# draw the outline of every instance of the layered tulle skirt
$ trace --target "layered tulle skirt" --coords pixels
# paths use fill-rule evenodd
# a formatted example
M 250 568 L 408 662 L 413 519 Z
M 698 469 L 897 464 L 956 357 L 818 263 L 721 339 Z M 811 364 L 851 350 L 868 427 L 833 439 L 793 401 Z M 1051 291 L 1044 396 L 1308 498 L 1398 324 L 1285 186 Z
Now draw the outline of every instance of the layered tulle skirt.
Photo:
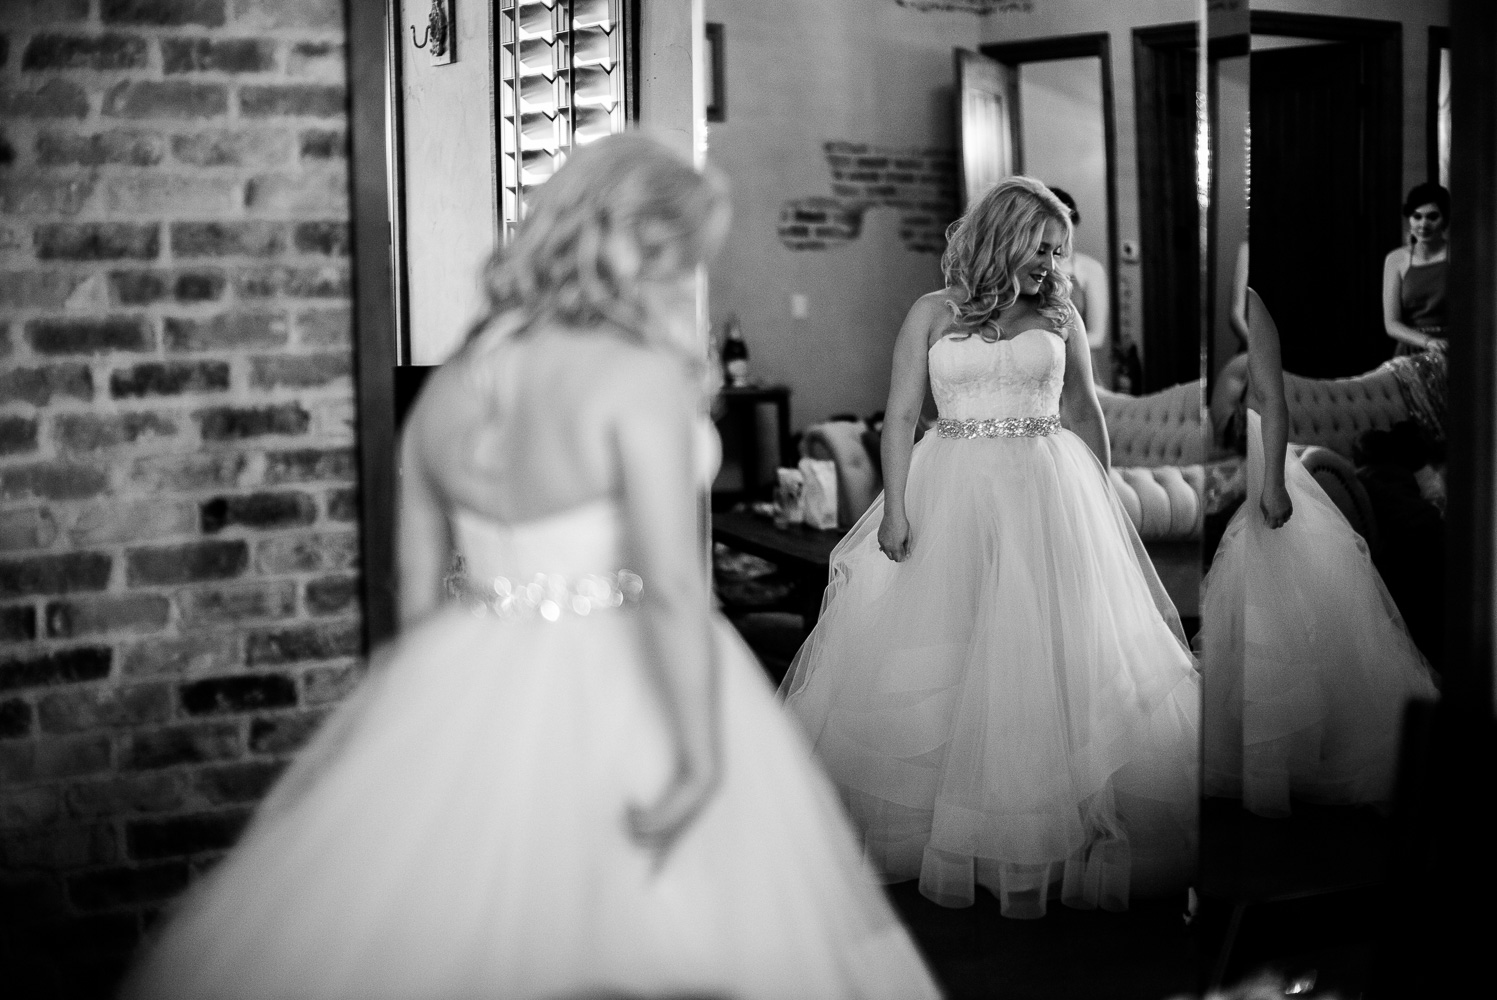
M 671 772 L 670 748 L 642 661 L 638 618 L 628 608 L 553 622 L 497 621 L 454 609 L 441 613 L 374 659 L 366 682 L 330 719 L 268 797 L 234 852 L 187 894 L 131 978 L 126 995 L 141 998 L 495 998 L 686 995 L 778 998 L 931 997 L 938 991 L 863 860 L 839 804 L 749 653 L 727 625 L 714 622 L 725 758 L 725 774 L 713 799 L 659 869 L 625 832 L 626 806 L 655 800 Z
M 914 448 L 905 496 L 913 549 L 904 563 L 892 563 L 876 547 L 884 502 L 877 500 L 834 552 L 821 618 L 792 665 L 780 690 L 848 804 L 870 861 L 891 881 L 919 878 L 922 893 L 944 905 L 969 905 L 979 883 L 994 892 L 1010 916 L 1040 916 L 1052 894 L 1074 906 L 1124 909 L 1131 895 L 1183 890 L 1193 872 L 1198 786 L 1198 673 L 1179 627 L 1178 617 L 1102 467 L 1078 436 L 1064 431 L 1042 437 L 953 439 L 928 436 Z
M 1278 529 L 1269 529 L 1260 511 L 1264 458 L 1259 414 L 1248 410 L 1247 497 L 1228 525 L 1203 584 L 1201 633 L 1197 638 L 1205 688 L 1205 785 L 1207 794 L 1241 798 L 1246 809 L 1266 817 L 1290 814 L 1292 797 L 1316 804 L 1380 804 L 1391 799 L 1404 709 L 1410 698 L 1436 695 L 1429 664 L 1414 644 L 1361 538 L 1304 466 L 1292 456 L 1285 461 L 1285 483 L 1293 505 L 1292 517 Z

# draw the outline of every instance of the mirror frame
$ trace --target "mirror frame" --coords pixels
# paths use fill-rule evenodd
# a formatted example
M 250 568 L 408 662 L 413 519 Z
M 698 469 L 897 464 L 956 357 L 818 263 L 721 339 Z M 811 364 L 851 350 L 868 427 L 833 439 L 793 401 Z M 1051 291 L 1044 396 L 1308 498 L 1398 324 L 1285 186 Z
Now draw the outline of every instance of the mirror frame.
M 1100 64 L 1105 163 L 1106 221 L 1108 234 L 1107 261 L 1109 284 L 1109 314 L 1111 318 L 1108 344 L 1115 346 L 1120 325 L 1118 195 L 1117 189 L 1116 122 L 1110 33 L 1094 32 L 980 45 L 977 52 L 1013 70 L 1026 63 L 1097 57 Z M 1021 115 L 1019 103 L 1015 102 L 1014 115 Z

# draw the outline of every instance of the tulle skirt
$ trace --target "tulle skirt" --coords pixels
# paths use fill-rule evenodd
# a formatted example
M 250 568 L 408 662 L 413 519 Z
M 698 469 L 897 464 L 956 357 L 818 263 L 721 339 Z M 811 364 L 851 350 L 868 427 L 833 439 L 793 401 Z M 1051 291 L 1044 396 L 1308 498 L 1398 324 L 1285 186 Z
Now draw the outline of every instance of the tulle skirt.
M 1241 798 L 1246 809 L 1266 817 L 1290 814 L 1292 797 L 1318 804 L 1379 804 L 1391 798 L 1404 707 L 1411 697 L 1434 697 L 1435 688 L 1427 661 L 1414 645 L 1362 539 L 1304 466 L 1292 456 L 1286 460 L 1285 483 L 1293 505 L 1292 517 L 1278 529 L 1268 529 L 1261 512 L 1264 460 L 1260 415 L 1248 410 L 1247 497 L 1228 525 L 1203 585 L 1201 634 L 1197 638 L 1205 687 L 1205 789 L 1209 795 Z
M 793 663 L 780 690 L 848 804 L 870 860 L 890 882 L 917 878 L 924 895 L 946 906 L 970 905 L 978 883 L 996 893 L 1007 916 L 1040 917 L 1053 893 L 1075 907 L 1125 908 L 1131 895 L 1182 890 L 1193 872 L 1198 791 L 1198 676 L 1175 611 L 1101 465 L 1077 435 L 1063 431 L 1045 437 L 954 439 L 927 436 L 914 449 L 905 495 L 913 549 L 904 563 L 892 563 L 876 547 L 884 500 L 879 498 L 834 552 L 820 620 Z
M 669 745 L 642 662 L 638 618 L 626 609 L 562 622 L 502 622 L 446 610 L 374 659 L 366 682 L 330 719 L 268 797 L 235 851 L 187 894 L 128 982 L 126 996 L 140 998 L 347 998 L 351 1000 L 683 995 L 766 998 L 907 998 L 939 995 L 923 963 L 868 870 L 835 796 L 741 640 L 721 621 L 714 622 L 726 772 L 714 797 L 659 870 L 626 834 L 626 806 L 654 801 L 670 773 Z

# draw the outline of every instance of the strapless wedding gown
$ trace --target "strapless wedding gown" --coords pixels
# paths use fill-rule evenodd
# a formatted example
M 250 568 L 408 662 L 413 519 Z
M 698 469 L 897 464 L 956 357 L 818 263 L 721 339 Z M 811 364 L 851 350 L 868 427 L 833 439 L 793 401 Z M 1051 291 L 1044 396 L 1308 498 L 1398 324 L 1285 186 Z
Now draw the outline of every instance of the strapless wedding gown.
M 1194 869 L 1197 795 L 1199 678 L 1175 611 L 1100 463 L 1078 436 L 1057 426 L 1066 346 L 1053 330 L 1029 330 L 1007 340 L 943 337 L 928 350 L 930 382 L 947 434 L 929 433 L 914 447 L 905 496 L 913 550 L 904 563 L 890 562 L 877 548 L 884 498 L 879 498 L 834 551 L 821 619 L 794 661 L 780 690 L 848 804 L 871 861 L 890 881 L 919 878 L 922 893 L 945 906 L 970 905 L 977 883 L 996 893 L 1007 916 L 1040 917 L 1053 893 L 1072 906 L 1125 908 L 1130 896 L 1183 890 Z
M 617 503 L 604 500 L 532 522 L 508 526 L 460 509 L 452 521 L 467 580 L 483 583 L 375 656 L 364 684 L 339 708 L 273 790 L 235 850 L 186 897 L 129 982 L 126 995 L 141 998 L 327 998 L 413 1000 L 683 995 L 758 998 L 926 998 L 939 992 L 863 859 L 836 797 L 746 647 L 723 619 L 713 618 L 725 771 L 714 797 L 659 870 L 626 833 L 625 808 L 654 801 L 672 773 L 671 748 L 645 663 L 640 620 L 627 599 L 636 580 L 620 576 L 624 531 Z
M 1201 632 L 1197 639 L 1205 686 L 1205 790 L 1208 795 L 1241 798 L 1246 809 L 1264 816 L 1289 815 L 1292 797 L 1316 804 L 1387 804 L 1392 796 L 1404 707 L 1410 698 L 1436 696 L 1430 666 L 1414 644 L 1361 538 L 1298 458 L 1286 456 L 1285 483 L 1294 508 L 1290 519 L 1278 529 L 1269 529 L 1261 513 L 1264 459 L 1260 416 L 1248 410 L 1247 498 L 1229 523 L 1203 584 Z

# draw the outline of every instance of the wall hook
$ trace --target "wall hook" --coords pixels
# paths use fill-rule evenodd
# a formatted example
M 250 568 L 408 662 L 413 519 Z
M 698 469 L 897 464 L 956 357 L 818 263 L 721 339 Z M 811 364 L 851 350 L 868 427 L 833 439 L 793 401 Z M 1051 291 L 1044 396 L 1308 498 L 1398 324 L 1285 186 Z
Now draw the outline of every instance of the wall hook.
M 416 48 L 421 49 L 425 48 L 430 36 L 432 26 L 428 25 L 422 36 L 420 41 L 416 41 L 415 26 L 411 25 L 410 27 L 413 43 Z

